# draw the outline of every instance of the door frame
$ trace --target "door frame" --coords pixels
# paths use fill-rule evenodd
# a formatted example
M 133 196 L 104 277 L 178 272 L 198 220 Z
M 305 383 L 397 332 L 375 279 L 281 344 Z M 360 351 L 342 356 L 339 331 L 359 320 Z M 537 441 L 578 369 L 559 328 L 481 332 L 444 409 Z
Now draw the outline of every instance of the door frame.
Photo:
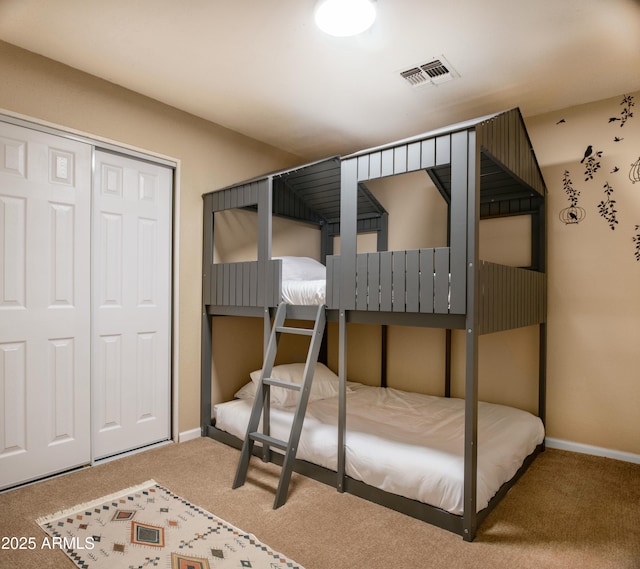
M 180 160 L 175 158 L 90 134 L 0 108 L 0 121 L 88 144 L 92 146 L 92 177 L 95 166 L 95 150 L 101 150 L 171 168 L 173 172 L 172 221 L 171 294 L 171 320 L 170 327 L 171 349 L 171 412 L 170 439 L 174 442 L 179 442 L 179 283 L 180 189 Z M 109 459 L 94 460 L 92 447 L 91 452 L 91 465 Z M 137 452 L 133 450 L 123 454 Z

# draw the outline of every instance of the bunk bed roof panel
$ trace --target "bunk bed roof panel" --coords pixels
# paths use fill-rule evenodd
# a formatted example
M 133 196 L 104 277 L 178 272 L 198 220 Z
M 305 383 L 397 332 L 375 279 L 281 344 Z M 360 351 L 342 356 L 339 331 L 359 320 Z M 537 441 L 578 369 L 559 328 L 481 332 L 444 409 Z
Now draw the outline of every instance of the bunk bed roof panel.
M 337 155 L 317 161 L 285 169 L 276 170 L 269 172 L 247 179 L 238 182 L 206 193 L 204 194 L 214 194 L 218 192 L 243 186 L 249 184 L 266 180 L 272 178 L 295 174 L 301 170 L 312 168 L 318 165 L 329 164 L 329 169 L 331 164 L 339 169 L 340 157 Z
M 496 113 L 457 123 L 443 127 L 407 138 L 382 145 L 363 150 L 343 157 L 343 159 L 349 159 L 371 154 L 377 153 L 400 146 L 406 146 L 429 139 L 434 139 L 457 132 L 472 129 L 483 122 L 490 120 L 498 116 L 503 113 Z
M 301 166 L 268 174 L 205 194 L 213 196 L 213 210 L 218 211 L 239 207 L 256 211 L 258 202 L 257 191 L 265 191 L 271 178 L 273 185 L 273 214 L 279 216 L 319 225 L 338 222 L 340 218 L 340 205 L 341 161 L 338 156 L 326 159 Z M 359 214 L 365 218 L 381 217 L 386 211 L 363 183 L 358 185 Z
M 483 153 L 483 158 L 490 157 L 501 170 L 507 175 L 511 175 L 524 190 L 528 189 L 536 193 L 541 197 L 545 197 L 546 189 L 520 110 L 516 108 L 499 114 L 477 125 L 476 130 L 478 143 Z M 482 168 L 491 168 L 489 161 L 483 159 Z M 494 190 L 492 186 L 488 185 L 488 191 Z
M 340 217 L 341 189 L 341 163 L 339 159 L 335 158 L 330 160 L 316 163 L 294 171 L 274 176 L 274 201 L 279 191 L 285 193 L 289 191 L 305 204 L 319 218 L 325 223 L 338 222 Z M 378 217 L 387 212 L 369 191 L 364 184 L 359 184 L 358 191 L 359 213 L 365 217 Z M 274 207 L 274 214 L 295 217 L 287 208 L 276 210 Z
M 490 155 L 483 151 L 481 155 L 480 166 L 480 196 L 481 218 L 530 213 L 538 208 L 539 202 L 544 199 L 544 194 L 541 194 L 511 171 L 507 169 Z M 449 164 L 426 170 L 437 188 L 446 200 L 450 203 L 451 189 L 451 168 Z M 541 189 L 544 193 L 544 183 Z
M 545 185 L 519 108 L 509 110 L 460 123 L 347 156 L 343 160 L 357 160 L 358 180 L 362 181 L 422 169 L 426 170 L 445 199 L 450 202 L 451 190 L 451 136 L 466 131 L 474 131 L 481 154 L 479 167 L 481 204 L 513 201 L 510 207 L 501 207 L 500 211 L 510 215 L 527 212 L 546 194 Z M 521 212 L 515 205 L 516 201 L 527 206 Z M 483 207 L 485 213 L 496 208 Z

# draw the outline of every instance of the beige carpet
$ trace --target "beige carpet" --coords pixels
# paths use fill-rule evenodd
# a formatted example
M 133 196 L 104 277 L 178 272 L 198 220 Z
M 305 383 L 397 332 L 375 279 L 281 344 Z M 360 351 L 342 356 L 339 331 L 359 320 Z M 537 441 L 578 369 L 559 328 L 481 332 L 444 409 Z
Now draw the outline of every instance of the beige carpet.
M 477 539 L 471 544 L 448 532 L 294 474 L 287 504 L 274 512 L 272 505 L 279 469 L 253 459 L 246 485 L 237 490 L 230 490 L 239 452 L 207 438 L 176 445 L 169 445 L 5 493 L 0 495 L 0 536 L 34 537 L 39 544 L 44 534 L 35 522 L 36 518 L 153 478 L 188 500 L 256 536 L 271 547 L 296 560 L 307 569 L 449 568 L 536 569 L 640 569 L 640 465 L 554 450 L 544 452 L 480 528 Z M 30 551 L 0 550 L 0 567 L 25 569 L 74 568 L 63 552 L 38 549 Z

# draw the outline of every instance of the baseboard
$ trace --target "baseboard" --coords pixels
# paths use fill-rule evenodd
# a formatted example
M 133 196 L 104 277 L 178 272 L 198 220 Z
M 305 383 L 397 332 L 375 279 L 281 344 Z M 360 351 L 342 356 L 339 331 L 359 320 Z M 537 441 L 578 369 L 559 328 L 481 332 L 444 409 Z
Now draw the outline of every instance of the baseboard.
M 545 441 L 547 447 L 551 448 L 604 457 L 633 463 L 640 464 L 640 455 L 621 451 L 588 445 L 580 443 L 547 437 Z
M 178 442 L 181 443 L 191 440 L 199 438 L 202 436 L 201 428 L 193 429 L 179 433 Z
M 163 440 L 140 447 L 136 448 L 113 455 L 102 458 L 97 459 L 93 459 L 92 466 L 95 465 L 110 462 L 122 458 L 140 453 L 148 450 L 154 448 L 170 444 L 174 444 L 172 440 Z

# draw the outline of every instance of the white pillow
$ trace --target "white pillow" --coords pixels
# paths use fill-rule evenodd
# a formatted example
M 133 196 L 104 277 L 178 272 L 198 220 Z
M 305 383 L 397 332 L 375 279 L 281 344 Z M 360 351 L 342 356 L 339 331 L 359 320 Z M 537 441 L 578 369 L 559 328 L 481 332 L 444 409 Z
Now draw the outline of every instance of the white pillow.
M 257 385 L 251 381 L 246 384 L 241 388 L 234 394 L 234 398 L 239 399 L 253 399 L 255 396 Z
M 282 281 L 289 281 L 326 280 L 326 269 L 324 265 L 317 261 L 308 257 L 283 256 L 274 258 L 283 260 L 282 277 Z
M 309 396 L 309 402 L 338 396 L 339 377 L 322 363 L 317 362 Z M 305 363 L 293 363 L 274 366 L 271 374 L 272 378 L 299 384 L 301 384 Z M 293 406 L 297 403 L 299 392 L 291 389 L 270 386 L 270 402 L 275 405 L 286 407 Z M 250 373 L 251 380 L 256 388 L 260 378 L 261 370 L 257 370 Z
M 243 386 L 234 394 L 234 398 L 239 399 L 253 399 L 255 396 L 257 388 L 257 381 L 259 381 L 259 374 L 260 370 L 258 370 L 258 379 L 255 384 L 252 380 Z M 364 387 L 362 383 L 347 381 L 347 393 L 353 392 L 358 389 Z M 273 403 L 273 394 L 271 397 Z M 278 389 L 273 387 L 270 389 Z

